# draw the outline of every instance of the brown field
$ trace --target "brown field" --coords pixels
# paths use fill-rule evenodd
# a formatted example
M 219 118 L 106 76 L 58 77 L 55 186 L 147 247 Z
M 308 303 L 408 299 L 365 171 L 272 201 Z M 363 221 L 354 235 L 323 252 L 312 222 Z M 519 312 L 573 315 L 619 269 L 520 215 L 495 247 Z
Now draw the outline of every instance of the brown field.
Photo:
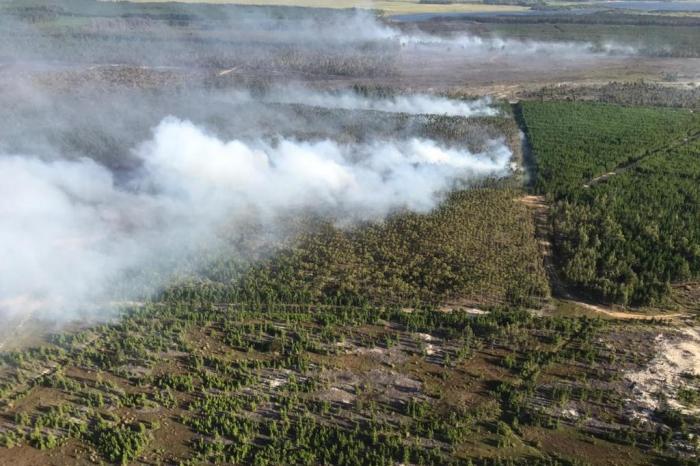
M 444 13 L 481 12 L 510 12 L 527 10 L 527 8 L 515 5 L 491 5 L 478 2 L 470 3 L 435 4 L 422 4 L 415 0 L 302 0 L 185 0 L 181 3 L 200 3 L 246 5 L 286 6 L 319 8 L 332 8 L 337 9 L 356 8 L 378 10 L 388 14 Z M 171 0 L 129 0 L 135 3 L 144 2 L 165 2 Z

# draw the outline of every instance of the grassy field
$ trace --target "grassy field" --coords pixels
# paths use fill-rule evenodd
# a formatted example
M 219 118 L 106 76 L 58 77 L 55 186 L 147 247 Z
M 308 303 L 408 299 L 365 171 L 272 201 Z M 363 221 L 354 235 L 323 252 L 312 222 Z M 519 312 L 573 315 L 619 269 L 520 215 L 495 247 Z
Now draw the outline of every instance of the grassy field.
M 337 0 L 332 1 L 326 0 L 185 0 L 184 3 L 200 3 L 223 4 L 282 6 L 293 6 L 315 8 L 333 8 L 337 9 L 354 8 L 371 9 L 378 10 L 386 14 L 448 13 L 499 12 L 510 12 L 527 10 L 527 8 L 515 5 L 494 5 L 476 2 L 472 3 L 460 3 L 438 4 L 421 3 L 417 0 L 382 0 L 378 1 L 370 0 Z M 150 3 L 165 2 L 171 0 L 130 0 L 137 3 Z

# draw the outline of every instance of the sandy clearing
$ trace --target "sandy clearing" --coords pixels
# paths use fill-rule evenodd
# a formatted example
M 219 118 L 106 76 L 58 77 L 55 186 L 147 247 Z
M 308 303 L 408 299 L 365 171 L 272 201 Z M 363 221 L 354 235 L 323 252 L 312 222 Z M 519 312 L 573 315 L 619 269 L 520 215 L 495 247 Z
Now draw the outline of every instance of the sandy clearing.
M 659 334 L 655 339 L 655 344 L 657 348 L 657 355 L 646 368 L 640 371 L 627 373 L 624 378 L 631 383 L 632 391 L 636 401 L 649 410 L 654 410 L 668 406 L 688 414 L 700 414 L 700 408 L 684 406 L 678 399 L 678 390 L 691 384 L 687 376 L 700 377 L 700 327 L 689 327 L 681 330 L 674 334 Z

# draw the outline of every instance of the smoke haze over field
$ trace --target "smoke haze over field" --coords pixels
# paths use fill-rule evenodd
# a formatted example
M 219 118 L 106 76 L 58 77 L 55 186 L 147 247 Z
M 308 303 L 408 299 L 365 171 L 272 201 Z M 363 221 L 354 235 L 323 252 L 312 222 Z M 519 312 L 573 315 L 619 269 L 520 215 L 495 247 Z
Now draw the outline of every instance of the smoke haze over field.
M 37 17 L 34 11 L 29 20 L 22 18 L 20 8 L 11 9 L 0 17 L 0 62 L 21 62 L 50 64 L 128 64 L 152 67 L 192 67 L 259 70 L 265 69 L 308 74 L 329 73 L 341 76 L 375 76 L 396 74 L 403 56 L 422 51 L 456 57 L 464 60 L 507 59 L 515 64 L 553 67 L 583 59 L 592 60 L 610 54 L 630 54 L 636 52 L 633 46 L 610 43 L 527 41 L 506 38 L 478 36 L 464 31 L 445 36 L 403 29 L 377 18 L 374 13 L 363 10 L 336 11 L 301 9 L 172 4 L 167 7 L 147 7 L 121 2 L 104 2 L 97 7 L 87 2 L 84 7 L 73 11 L 56 6 L 47 17 Z M 72 25 L 71 29 L 52 19 L 60 18 L 64 13 Z
M 282 87 L 269 92 L 267 99 L 274 102 L 287 103 L 303 103 L 319 107 L 355 110 L 373 110 L 396 113 L 417 114 L 431 114 L 468 117 L 477 116 L 493 116 L 499 113 L 489 98 L 469 101 L 462 101 L 423 94 L 413 94 L 382 98 L 369 98 L 349 92 L 319 93 L 320 92 L 311 93 L 306 90 L 290 87 Z

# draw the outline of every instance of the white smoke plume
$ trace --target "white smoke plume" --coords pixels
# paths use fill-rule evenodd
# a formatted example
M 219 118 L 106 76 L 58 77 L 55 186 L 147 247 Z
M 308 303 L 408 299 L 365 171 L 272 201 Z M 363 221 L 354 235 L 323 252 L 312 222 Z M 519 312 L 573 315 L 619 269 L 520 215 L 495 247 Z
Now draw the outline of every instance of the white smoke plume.
M 18 296 L 43 301 L 60 314 L 67 306 L 79 306 L 106 299 L 120 280 L 133 271 L 155 270 L 182 259 L 195 245 L 215 241 L 220 228 L 236 228 L 238 221 L 253 216 L 273 230 L 276 216 L 296 210 L 333 211 L 337 221 L 376 220 L 399 208 L 423 212 L 430 210 L 455 183 L 508 174 L 511 151 L 497 140 L 483 153 L 474 154 L 460 149 L 443 147 L 431 140 L 378 141 L 366 144 L 345 145 L 329 140 L 306 142 L 289 139 L 275 141 L 222 140 L 190 122 L 168 117 L 154 129 L 152 138 L 134 149 L 143 164 L 129 181 L 120 185 L 110 170 L 89 159 L 45 161 L 32 157 L 3 155 L 0 159 L 0 268 L 0 303 L 18 302 Z
M 424 94 L 406 94 L 383 98 L 371 98 L 362 96 L 352 92 L 317 92 L 311 93 L 306 90 L 295 87 L 282 87 L 270 91 L 266 97 L 267 101 L 283 103 L 302 103 L 308 105 L 326 108 L 336 108 L 354 110 L 371 110 L 395 113 L 418 114 L 431 114 L 468 117 L 498 115 L 499 111 L 493 104 L 492 99 L 488 97 L 472 100 L 456 100 L 443 97 Z

